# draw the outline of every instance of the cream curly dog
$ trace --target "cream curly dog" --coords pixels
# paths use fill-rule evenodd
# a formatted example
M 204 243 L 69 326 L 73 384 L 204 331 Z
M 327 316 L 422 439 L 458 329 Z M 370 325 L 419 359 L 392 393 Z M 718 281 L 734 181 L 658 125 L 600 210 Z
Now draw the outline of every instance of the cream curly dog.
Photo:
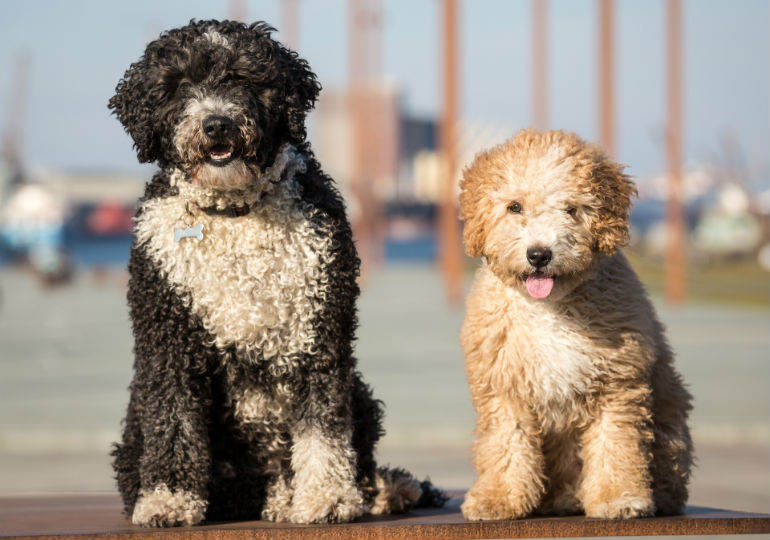
M 469 295 L 461 339 L 472 398 L 477 415 L 474 463 L 478 477 L 461 506 L 467 520 L 518 518 L 534 512 L 564 514 L 583 512 L 590 517 L 623 518 L 680 512 L 685 504 L 692 460 L 692 445 L 686 422 L 691 399 L 673 365 L 673 355 L 642 285 L 618 247 L 627 242 L 630 202 L 636 191 L 628 176 L 597 147 L 568 132 L 522 130 L 506 143 L 479 154 L 465 171 L 460 199 L 467 254 L 484 259 Z

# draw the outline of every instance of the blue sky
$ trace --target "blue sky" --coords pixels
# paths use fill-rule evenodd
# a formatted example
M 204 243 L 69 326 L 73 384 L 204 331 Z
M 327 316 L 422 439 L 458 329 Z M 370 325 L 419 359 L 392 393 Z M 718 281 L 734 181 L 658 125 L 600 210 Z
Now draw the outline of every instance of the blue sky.
M 127 65 L 139 57 L 146 43 L 164 29 L 185 24 L 190 18 L 227 18 L 229 5 L 226 0 L 131 1 L 75 0 L 65 2 L 50 0 L 0 1 L 0 131 L 5 129 L 9 112 L 10 76 L 18 52 L 29 54 L 28 89 L 22 116 L 24 157 L 29 166 L 53 169 L 97 169 L 150 172 L 148 166 L 138 166 L 128 138 L 105 106 Z M 750 174 L 767 182 L 770 166 L 770 4 L 767 0 L 684 0 L 684 158 L 689 167 L 715 158 L 726 136 L 738 142 Z M 531 55 L 530 0 L 461 0 L 461 117 L 473 122 L 487 122 L 513 130 L 531 124 Z M 664 125 L 664 0 L 616 0 L 616 153 L 619 160 L 629 165 L 629 172 L 642 179 L 659 173 L 666 165 L 661 133 Z M 597 139 L 597 17 L 595 0 L 549 0 L 550 76 L 549 127 L 573 130 L 590 139 Z M 419 115 L 433 115 L 440 110 L 439 0 L 384 0 L 384 76 L 401 89 L 406 110 Z M 343 88 L 347 77 L 346 0 L 300 0 L 300 53 L 307 58 L 325 88 Z M 280 0 L 248 1 L 248 19 L 262 19 L 280 27 Z

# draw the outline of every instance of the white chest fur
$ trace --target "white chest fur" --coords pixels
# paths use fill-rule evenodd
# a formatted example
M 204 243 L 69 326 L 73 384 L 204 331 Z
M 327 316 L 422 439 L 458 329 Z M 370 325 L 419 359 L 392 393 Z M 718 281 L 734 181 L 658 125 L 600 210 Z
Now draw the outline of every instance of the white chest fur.
M 322 266 L 329 255 L 331 236 L 312 228 L 307 210 L 303 211 L 300 203 L 290 186 L 276 186 L 274 190 L 262 198 L 247 216 L 235 217 L 196 215 L 195 223 L 203 223 L 203 239 L 185 238 L 175 242 L 174 228 L 185 214 L 186 197 L 182 195 L 146 202 L 135 227 L 135 234 L 150 256 L 202 321 L 205 328 L 214 336 L 218 347 L 234 344 L 246 354 L 261 353 L 265 359 L 280 363 L 311 350 L 315 336 L 312 321 L 319 308 L 318 299 L 324 296 L 326 286 Z
M 512 299 L 517 305 L 517 321 L 508 335 L 508 347 L 518 352 L 518 357 L 513 360 L 519 364 L 526 380 L 526 386 L 537 409 L 544 412 L 556 425 L 569 420 L 559 418 L 560 411 L 575 411 L 574 403 L 580 400 L 593 386 L 600 371 L 594 356 L 596 350 L 585 333 L 554 307 L 520 298 Z M 517 297 L 519 293 L 508 293 Z

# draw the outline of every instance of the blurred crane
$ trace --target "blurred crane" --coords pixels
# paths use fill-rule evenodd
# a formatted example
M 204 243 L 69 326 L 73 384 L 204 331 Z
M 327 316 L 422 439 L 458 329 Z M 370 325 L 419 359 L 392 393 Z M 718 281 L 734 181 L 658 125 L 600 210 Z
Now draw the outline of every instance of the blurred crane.
M 11 83 L 9 92 L 8 113 L 7 120 L 2 139 L 2 159 L 7 169 L 6 178 L 0 178 L 0 182 L 5 181 L 5 185 L 0 184 L 0 202 L 3 198 L 3 195 L 22 182 L 24 175 L 24 167 L 21 147 L 22 143 L 22 136 L 23 116 L 27 86 L 28 69 L 30 58 L 28 54 L 21 52 L 16 55 L 13 73 L 10 79 Z

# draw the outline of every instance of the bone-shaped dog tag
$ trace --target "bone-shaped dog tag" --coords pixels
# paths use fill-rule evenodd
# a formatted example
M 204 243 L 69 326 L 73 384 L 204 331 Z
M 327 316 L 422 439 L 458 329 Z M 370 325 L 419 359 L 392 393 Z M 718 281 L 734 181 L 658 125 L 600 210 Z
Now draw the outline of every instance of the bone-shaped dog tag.
M 196 238 L 199 242 L 203 237 L 202 228 L 203 230 L 203 223 L 199 223 L 193 227 L 188 227 L 184 228 L 176 227 L 174 229 L 174 241 L 177 242 L 184 238 Z

